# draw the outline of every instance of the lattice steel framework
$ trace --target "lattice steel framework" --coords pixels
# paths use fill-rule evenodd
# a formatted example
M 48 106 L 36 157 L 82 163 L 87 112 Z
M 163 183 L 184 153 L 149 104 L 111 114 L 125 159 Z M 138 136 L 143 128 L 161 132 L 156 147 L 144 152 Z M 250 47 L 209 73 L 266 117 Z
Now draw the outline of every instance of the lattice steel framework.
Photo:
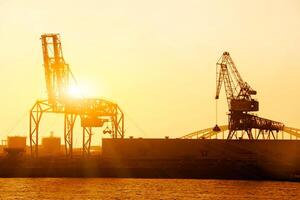
M 77 99 L 73 98 L 68 95 L 69 81 L 72 74 L 68 64 L 64 60 L 62 51 L 62 47 L 59 34 L 45 34 L 41 36 L 42 44 L 46 83 L 48 98 L 44 100 L 37 100 L 30 111 L 29 131 L 31 154 L 34 157 L 38 157 L 39 137 L 39 129 L 41 120 L 44 113 L 51 113 L 64 114 L 64 132 L 65 152 L 67 156 L 72 156 L 73 152 L 73 136 L 74 126 L 78 117 L 81 119 L 81 125 L 83 129 L 83 141 L 82 152 L 84 156 L 89 155 L 92 137 L 92 127 L 102 127 L 106 123 L 110 124 L 109 128 L 107 128 L 102 132 L 111 134 L 112 138 L 124 138 L 124 114 L 117 104 L 104 99 L 99 99 L 83 98 Z
M 219 99 L 219 95 L 221 90 L 222 85 L 224 84 L 228 105 L 229 110 L 228 119 L 229 123 L 228 125 L 229 133 L 226 139 L 233 139 L 236 135 L 240 131 L 244 133 L 248 136 L 248 139 L 256 139 L 253 135 L 253 129 L 257 129 L 259 133 L 266 132 L 270 133 L 271 137 L 275 138 L 274 132 L 277 132 L 284 129 L 284 125 L 283 123 L 259 117 L 253 114 L 253 112 L 257 112 L 259 109 L 259 105 L 257 100 L 253 99 L 252 95 L 256 95 L 257 92 L 251 88 L 249 84 L 243 80 L 241 76 L 236 67 L 236 66 L 228 52 L 224 52 L 218 61 L 216 65 L 216 93 L 215 100 Z M 215 130 L 218 130 L 217 124 L 215 128 Z
M 276 132 L 278 131 L 261 130 L 257 129 L 253 134 L 253 139 L 260 140 L 281 140 L 279 139 L 299 140 L 300 138 L 300 129 L 296 128 L 288 127 L 284 126 L 283 130 Z M 221 129 L 218 131 L 214 131 L 212 127 L 193 132 L 180 137 L 182 139 L 225 139 L 228 137 L 229 133 L 228 125 L 223 125 L 218 127 Z M 244 131 L 237 134 L 236 133 L 232 139 L 244 139 L 247 134 L 245 131 Z M 249 136 L 246 136 L 247 140 Z M 286 134 L 288 135 L 286 138 Z

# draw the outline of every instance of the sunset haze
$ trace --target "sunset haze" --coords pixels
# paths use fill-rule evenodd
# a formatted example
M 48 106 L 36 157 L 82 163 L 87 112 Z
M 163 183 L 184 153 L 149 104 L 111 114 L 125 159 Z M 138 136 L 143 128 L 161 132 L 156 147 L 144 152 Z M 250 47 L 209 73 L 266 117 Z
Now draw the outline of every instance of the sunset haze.
M 216 62 L 224 51 L 229 51 L 243 78 L 259 93 L 256 97 L 260 104 L 260 116 L 283 122 L 289 126 L 300 127 L 300 81 L 299 77 L 300 71 L 300 2 L 296 0 L 280 1 L 241 1 L 235 0 L 189 1 L 142 1 L 136 0 L 120 1 L 64 1 L 52 0 L 51 2 L 35 1 L 0 0 L 0 71 L 1 76 L 0 83 L 1 97 L 0 130 L 2 140 L 8 135 L 19 135 L 28 136 L 29 111 L 36 99 L 47 98 L 40 37 L 44 33 L 60 33 L 65 60 L 70 66 L 84 95 L 88 97 L 104 97 L 117 102 L 125 113 L 125 136 L 144 137 L 179 137 L 191 132 L 215 125 Z M 63 137 L 63 121 L 51 116 L 41 129 L 41 136 L 47 136 L 52 129 L 57 136 Z M 218 105 L 218 124 L 227 124 L 227 104 L 223 88 Z M 75 131 L 75 145 L 80 147 L 81 131 L 78 127 Z M 95 135 L 95 143 L 99 142 L 103 134 L 98 131 Z

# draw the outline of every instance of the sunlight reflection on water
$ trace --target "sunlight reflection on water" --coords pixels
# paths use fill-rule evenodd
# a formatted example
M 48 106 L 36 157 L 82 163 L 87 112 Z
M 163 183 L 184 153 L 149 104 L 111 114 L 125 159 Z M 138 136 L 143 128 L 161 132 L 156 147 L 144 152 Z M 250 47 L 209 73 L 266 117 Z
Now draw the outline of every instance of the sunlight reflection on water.
M 286 182 L 252 181 L 220 180 L 200 180 L 178 179 L 117 179 L 95 178 L 84 179 L 82 178 L 77 179 L 69 178 L 9 178 L 5 179 L 0 179 L 0 199 L 201 199 L 266 199 L 300 199 L 300 183 Z

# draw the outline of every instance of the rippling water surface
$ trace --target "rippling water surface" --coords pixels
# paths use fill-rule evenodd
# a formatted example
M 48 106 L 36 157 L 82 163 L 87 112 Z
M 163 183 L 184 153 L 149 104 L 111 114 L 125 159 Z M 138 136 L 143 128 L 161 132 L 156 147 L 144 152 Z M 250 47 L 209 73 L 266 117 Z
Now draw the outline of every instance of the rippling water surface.
M 176 179 L 106 179 L 102 178 L 82 179 L 60 178 L 12 178 L 8 179 L 0 179 L 0 199 L 201 199 L 257 199 L 300 199 L 300 183 L 286 182 L 250 181 L 222 180 L 198 180 Z

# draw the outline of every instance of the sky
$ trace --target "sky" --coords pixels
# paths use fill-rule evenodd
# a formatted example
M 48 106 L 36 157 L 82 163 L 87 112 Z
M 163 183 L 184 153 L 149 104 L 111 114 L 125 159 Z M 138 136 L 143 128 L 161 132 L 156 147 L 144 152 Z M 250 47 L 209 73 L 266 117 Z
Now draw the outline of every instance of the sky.
M 256 97 L 260 104 L 260 116 L 283 122 L 288 126 L 300 128 L 300 81 L 299 77 L 300 73 L 300 2 L 296 0 L 254 0 L 250 1 L 228 0 L 212 0 L 208 1 L 194 0 L 151 0 L 113 0 L 109 1 L 95 0 L 50 1 L 36 0 L 0 0 L 0 89 L 1 93 L 0 138 L 5 139 L 7 135 L 28 135 L 29 111 L 36 100 L 46 98 L 46 90 L 44 76 L 40 36 L 44 33 L 61 33 L 64 58 L 69 64 L 84 94 L 89 97 L 105 97 L 117 102 L 125 114 L 125 135 L 137 137 L 179 137 L 194 131 L 214 126 L 216 122 L 215 81 L 217 61 L 224 51 L 229 51 L 242 76 L 258 93 Z M 63 120 L 61 116 L 50 115 L 44 118 L 41 129 L 41 136 L 48 136 L 51 130 L 58 136 L 63 136 Z M 227 124 L 227 105 L 223 91 L 218 104 L 218 124 Z M 75 144 L 81 144 L 81 130 L 76 126 L 75 135 Z M 93 137 L 97 138 L 93 143 L 98 143 L 103 136 L 100 130 L 96 130 Z

